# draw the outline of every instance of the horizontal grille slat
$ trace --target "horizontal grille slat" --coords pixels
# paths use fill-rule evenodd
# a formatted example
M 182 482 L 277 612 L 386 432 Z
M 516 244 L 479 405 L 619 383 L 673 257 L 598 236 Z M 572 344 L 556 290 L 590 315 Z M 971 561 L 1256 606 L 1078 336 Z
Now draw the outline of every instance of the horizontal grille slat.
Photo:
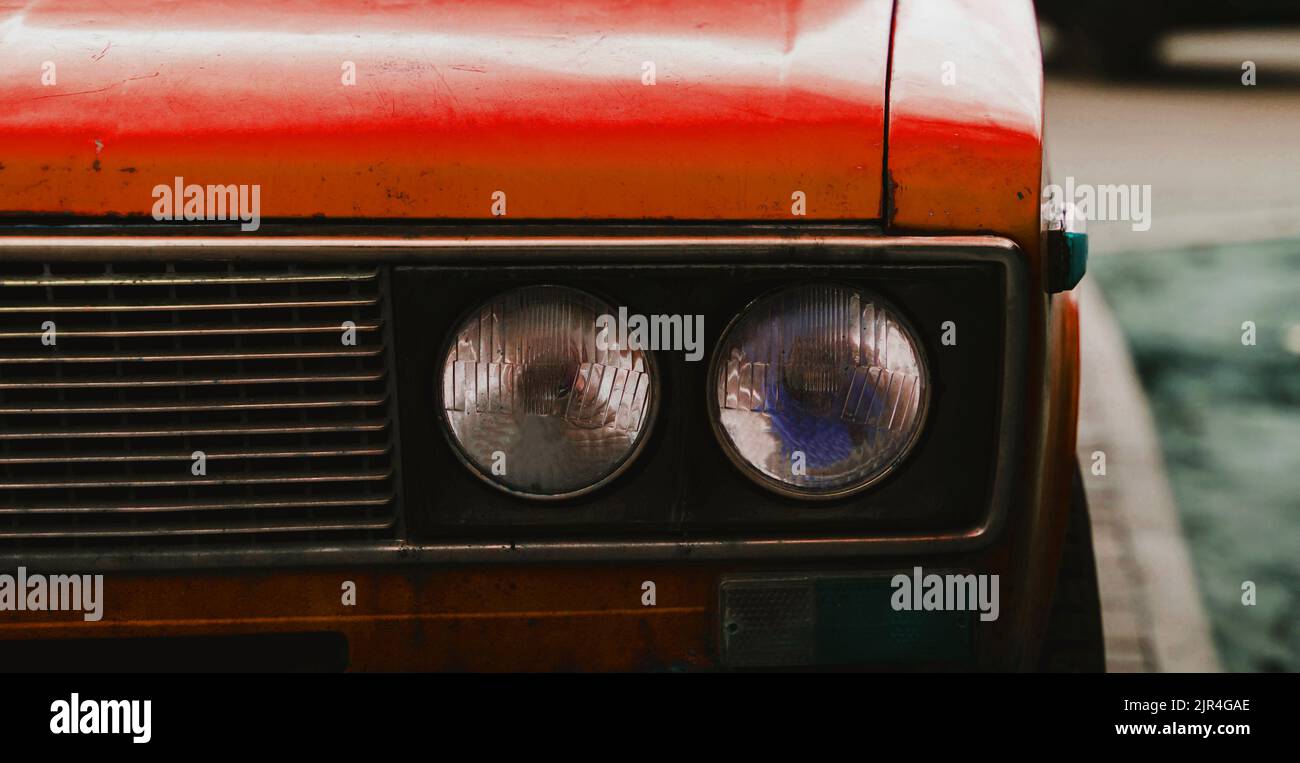
M 278 509 L 317 508 L 344 508 L 356 506 L 383 506 L 395 500 L 391 494 L 359 495 L 332 498 L 226 501 L 146 502 L 127 502 L 74 505 L 49 505 L 33 507 L 0 506 L 0 514 L 68 514 L 145 513 Z
M 19 302 L 0 305 L 0 314 L 94 313 L 177 312 L 249 310 L 275 310 L 301 308 L 352 308 L 378 305 L 378 299 L 354 298 L 314 301 L 272 299 L 245 301 L 219 300 L 195 301 L 181 301 L 170 303 L 151 301 L 127 302 L 111 302 L 93 305 L 55 302 L 43 303 L 29 303 Z
M 391 527 L 395 522 L 391 519 L 364 520 L 356 519 L 313 523 L 272 521 L 256 523 L 246 523 L 179 525 L 158 525 L 147 527 L 124 527 L 108 526 L 72 529 L 50 528 L 39 528 L 23 531 L 0 530 L 0 539 L 92 538 L 97 539 L 135 537 L 225 535 L 236 534 L 293 533 L 332 531 L 380 530 Z
M 0 287 L 53 287 L 76 286 L 165 286 L 274 284 L 328 282 L 366 281 L 375 279 L 378 274 L 377 270 L 352 272 L 345 271 L 312 273 L 304 272 L 253 274 L 230 273 L 201 275 L 167 274 L 72 276 L 41 275 L 33 276 L 0 276 Z
M 174 451 L 156 450 L 145 452 L 98 452 L 73 454 L 53 453 L 34 453 L 17 456 L 0 455 L 0 464 L 90 463 L 169 461 L 183 460 L 188 462 L 192 460 L 190 455 Z M 241 458 L 261 459 L 278 458 L 314 458 L 378 455 L 383 455 L 389 449 L 385 447 L 324 449 L 314 448 L 218 450 L 205 451 L 207 460 L 225 460 Z
M 266 325 L 240 326 L 215 324 L 185 327 L 150 327 L 126 329 L 93 330 L 89 329 L 60 332 L 62 338 L 110 338 L 129 339 L 174 336 L 195 336 L 256 334 L 340 333 L 340 324 L 332 324 Z M 40 339 L 44 333 L 40 329 L 15 332 L 0 332 L 0 339 Z M 355 325 L 356 331 L 374 331 L 380 328 L 378 321 Z
M 0 263 L 0 546 L 24 548 L 107 548 L 204 543 L 206 539 L 241 538 L 240 543 L 275 543 L 317 539 L 392 539 L 397 523 L 396 461 L 385 311 L 386 274 L 378 267 L 213 262 L 135 263 Z
M 0 389 L 21 389 L 35 387 L 49 387 L 70 389 L 81 388 L 115 388 L 126 386 L 138 388 L 200 386 L 224 386 L 250 384 L 319 383 L 334 383 L 368 381 L 375 381 L 383 378 L 385 372 L 381 370 L 361 373 L 327 373 L 271 375 L 249 375 L 218 377 L 138 377 L 127 379 L 116 377 L 77 379 L 50 377 L 19 381 L 6 381 L 0 378 Z
M 43 355 L 28 355 L 24 356 L 0 355 L 0 364 L 119 363 L 150 363 L 198 361 L 257 360 L 276 360 L 326 358 L 356 358 L 377 356 L 383 352 L 382 348 L 323 350 L 310 351 L 288 348 L 281 350 L 222 353 L 215 352 L 197 353 L 176 352 L 139 354 L 135 353 L 95 354 L 52 353 Z
M 81 406 L 70 404 L 54 404 L 39 406 L 14 406 L 0 405 L 0 415 L 13 414 L 45 415 L 58 414 L 174 413 L 185 412 L 331 408 L 358 406 L 375 406 L 385 403 L 385 396 L 313 399 L 299 398 L 244 400 L 214 400 L 179 403 L 156 402 L 152 403 L 108 403 L 99 405 Z
M 354 424 L 326 425 L 244 426 L 186 428 L 135 428 L 79 429 L 59 431 L 41 430 L 0 430 L 0 440 L 34 440 L 56 438 L 144 438 L 208 436 L 294 435 L 347 432 L 380 432 L 386 429 L 387 424 L 379 421 Z
M 265 473 L 219 477 L 197 476 L 193 477 L 109 478 L 90 480 L 72 478 L 0 481 L 0 490 L 20 490 L 60 488 L 172 487 L 226 485 L 286 484 L 347 481 L 354 482 L 384 480 L 392 475 L 389 471 L 375 472 L 325 472 L 309 474 L 279 474 Z

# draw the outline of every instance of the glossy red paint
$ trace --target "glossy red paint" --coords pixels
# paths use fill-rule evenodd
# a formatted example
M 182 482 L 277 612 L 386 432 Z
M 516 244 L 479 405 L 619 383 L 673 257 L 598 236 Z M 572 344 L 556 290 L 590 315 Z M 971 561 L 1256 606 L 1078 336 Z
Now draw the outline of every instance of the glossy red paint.
M 509 219 L 575 218 L 790 220 L 792 192 L 807 194 L 807 220 L 880 218 L 885 80 L 891 0 L 665 2 L 631 3 L 610 0 L 389 3 L 173 3 L 127 0 L 113 4 L 40 0 L 0 6 L 0 214 L 148 215 L 152 188 L 179 176 L 196 183 L 260 183 L 263 217 L 490 218 L 492 192 L 504 190 Z M 344 61 L 356 64 L 356 86 L 342 84 Z M 55 64 L 56 85 L 42 85 L 44 63 Z M 643 85 L 644 61 L 655 63 L 655 85 Z
M 1042 158 L 1042 78 L 1039 39 L 1031 0 L 899 0 L 895 20 L 888 131 L 889 223 L 896 228 L 913 231 L 996 232 L 1011 237 L 1031 255 L 1038 251 L 1040 208 L 1038 187 Z

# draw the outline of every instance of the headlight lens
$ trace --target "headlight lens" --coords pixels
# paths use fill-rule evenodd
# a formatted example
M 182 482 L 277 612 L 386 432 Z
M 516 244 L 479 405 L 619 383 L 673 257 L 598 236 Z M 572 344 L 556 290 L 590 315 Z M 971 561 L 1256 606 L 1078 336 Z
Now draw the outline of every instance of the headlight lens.
M 753 302 L 725 331 L 712 359 L 710 405 L 718 438 L 730 457 L 749 475 L 776 492 L 807 498 L 835 498 L 861 490 L 882 478 L 907 454 L 921 430 L 928 403 L 929 378 L 920 344 L 896 311 L 870 292 L 836 284 L 809 284 L 781 290 Z
M 500 294 L 467 317 L 457 329 L 443 362 L 442 407 L 449 434 L 467 464 L 484 480 L 511 493 L 537 498 L 564 498 L 587 492 L 610 480 L 629 465 L 639 451 L 651 425 L 657 399 L 657 381 L 651 357 L 640 350 L 624 349 L 612 344 L 597 348 L 597 317 L 616 313 L 607 303 L 585 292 L 560 286 L 531 286 Z

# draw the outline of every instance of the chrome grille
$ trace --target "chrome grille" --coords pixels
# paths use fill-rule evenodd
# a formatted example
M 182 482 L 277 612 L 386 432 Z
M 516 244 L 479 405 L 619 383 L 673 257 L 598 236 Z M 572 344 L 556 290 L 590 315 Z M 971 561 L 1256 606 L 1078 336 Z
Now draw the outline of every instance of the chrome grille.
M 385 324 L 385 274 L 377 268 L 188 262 L 172 264 L 0 264 L 0 546 L 189 544 L 215 537 L 225 542 L 392 537 L 396 523 L 395 462 Z M 195 451 L 204 453 L 207 473 L 195 474 Z M 354 328 L 355 342 L 344 341 L 348 328 Z

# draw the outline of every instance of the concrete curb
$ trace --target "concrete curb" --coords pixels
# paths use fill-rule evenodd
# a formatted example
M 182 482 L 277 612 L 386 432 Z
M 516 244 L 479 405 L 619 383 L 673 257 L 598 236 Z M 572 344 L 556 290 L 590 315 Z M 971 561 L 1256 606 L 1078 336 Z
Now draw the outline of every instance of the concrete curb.
M 1144 393 L 1128 353 L 1126 341 L 1099 288 L 1088 278 L 1080 285 L 1080 303 L 1082 371 L 1078 452 L 1091 514 L 1109 672 L 1218 672 L 1220 667 L 1173 496 L 1165 472 L 1158 436 Z M 1105 453 L 1106 475 L 1092 474 L 1093 453 Z

